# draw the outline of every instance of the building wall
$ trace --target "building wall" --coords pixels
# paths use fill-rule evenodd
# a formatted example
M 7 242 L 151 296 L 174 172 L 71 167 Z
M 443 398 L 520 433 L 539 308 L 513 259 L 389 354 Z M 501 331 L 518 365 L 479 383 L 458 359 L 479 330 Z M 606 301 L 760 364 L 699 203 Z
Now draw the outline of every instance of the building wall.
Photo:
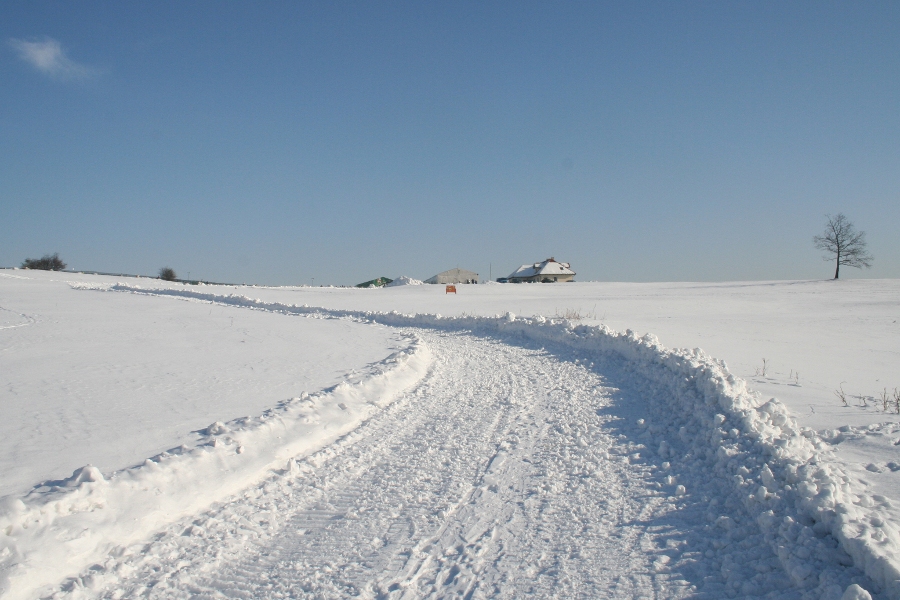
M 519 278 L 510 278 L 509 281 L 513 283 L 519 282 L 528 283 L 541 282 L 545 279 L 549 279 L 558 282 L 570 282 L 574 281 L 574 275 L 570 274 L 564 274 L 562 275 L 539 275 L 531 277 Z
M 426 283 L 447 284 L 478 283 L 478 274 L 470 271 L 462 270 L 449 273 L 441 273 L 425 281 Z
M 473 283 L 477 283 L 478 279 L 476 274 L 467 278 L 465 276 L 449 275 L 446 276 L 442 275 L 436 277 L 436 283 L 441 284 L 454 284 Z

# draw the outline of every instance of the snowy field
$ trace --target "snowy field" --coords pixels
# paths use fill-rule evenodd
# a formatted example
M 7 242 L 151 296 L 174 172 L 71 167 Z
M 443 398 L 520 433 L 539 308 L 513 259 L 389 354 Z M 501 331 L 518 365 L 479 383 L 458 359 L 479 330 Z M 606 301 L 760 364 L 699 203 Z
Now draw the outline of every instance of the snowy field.
M 900 280 L 644 284 L 462 285 L 449 296 L 441 286 L 405 285 L 382 289 L 187 286 L 144 279 L 0 270 L 0 440 L 0 567 L 3 598 L 443 597 L 900 598 L 900 415 L 895 402 L 883 403 L 882 392 L 900 388 Z

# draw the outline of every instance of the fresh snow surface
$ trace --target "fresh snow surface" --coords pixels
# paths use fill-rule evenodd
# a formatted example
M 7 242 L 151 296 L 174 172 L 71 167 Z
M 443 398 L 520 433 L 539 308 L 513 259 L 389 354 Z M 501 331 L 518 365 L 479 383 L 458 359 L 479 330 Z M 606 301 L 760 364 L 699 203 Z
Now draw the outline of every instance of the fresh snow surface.
M 0 497 L 24 493 L 45 480 L 61 480 L 89 462 L 104 473 L 132 466 L 157 453 L 198 439 L 197 431 L 214 421 L 257 415 L 283 400 L 332 385 L 394 351 L 395 333 L 384 327 L 365 327 L 347 320 L 286 319 L 274 314 L 215 305 L 161 303 L 152 298 L 130 294 L 87 294 L 72 289 L 65 280 L 69 274 L 0 270 L 0 383 Z
M 187 286 L 144 280 L 6 271 L 0 273 L 0 305 L 6 308 L 0 337 L 31 328 L 36 312 L 9 305 L 11 282 L 71 282 L 44 295 L 76 298 L 102 312 L 119 297 L 135 303 L 137 321 L 156 310 L 194 316 L 214 309 L 271 317 L 274 328 L 294 321 L 351 324 L 354 331 L 387 331 L 379 358 L 346 375 L 344 384 L 276 403 L 240 419 L 212 418 L 192 439 L 127 470 L 80 468 L 71 477 L 4 500 L 0 521 L 4 597 L 117 598 L 326 597 L 635 597 L 900 598 L 898 416 L 871 402 L 878 386 L 895 387 L 900 281 L 709 284 L 579 284 L 467 286 L 459 296 L 444 296 L 442 286 L 407 286 L 384 290 Z M 846 408 L 832 393 L 842 380 L 851 400 Z M 609 328 L 652 330 L 659 338 Z

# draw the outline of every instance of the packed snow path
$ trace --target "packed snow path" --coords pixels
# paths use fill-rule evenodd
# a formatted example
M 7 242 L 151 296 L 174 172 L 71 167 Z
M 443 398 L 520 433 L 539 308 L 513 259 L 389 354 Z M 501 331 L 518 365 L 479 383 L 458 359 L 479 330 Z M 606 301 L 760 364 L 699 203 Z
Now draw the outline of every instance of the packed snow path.
M 696 472 L 696 459 L 666 461 L 666 450 L 646 447 L 654 434 L 648 385 L 630 372 L 626 362 L 595 365 L 564 350 L 523 347 L 462 333 L 416 329 L 436 358 L 427 376 L 400 398 L 339 441 L 310 456 L 292 461 L 260 484 L 205 513 L 175 524 L 147 543 L 124 548 L 65 584 L 56 597 L 253 598 L 583 597 L 708 598 L 762 596 L 771 598 L 840 597 L 846 583 L 865 579 L 837 549 L 830 563 L 840 572 L 835 586 L 809 584 L 808 573 L 788 575 L 754 520 L 733 498 L 731 481 Z

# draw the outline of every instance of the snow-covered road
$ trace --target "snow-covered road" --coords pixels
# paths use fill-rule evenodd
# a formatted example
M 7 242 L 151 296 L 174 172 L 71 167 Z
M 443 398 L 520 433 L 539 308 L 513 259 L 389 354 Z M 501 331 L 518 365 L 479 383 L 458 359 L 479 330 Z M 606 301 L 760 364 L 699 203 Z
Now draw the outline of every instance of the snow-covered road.
M 697 458 L 667 451 L 666 447 L 691 446 L 665 436 L 665 425 L 673 415 L 652 413 L 666 404 L 653 397 L 655 387 L 635 374 L 627 361 L 580 356 L 564 346 L 549 347 L 437 329 L 407 328 L 404 333 L 419 336 L 434 357 L 427 375 L 394 402 L 340 440 L 311 455 L 294 460 L 252 488 L 202 514 L 175 523 L 150 541 L 123 548 L 64 584 L 57 597 L 262 598 L 574 597 L 699 597 L 839 598 L 850 580 L 868 581 L 838 549 L 818 564 L 826 578 L 786 572 L 767 535 L 734 497 L 732 481 L 698 471 Z
M 106 279 L 68 282 L 18 277 L 3 290 L 4 375 L 22 397 L 7 407 L 4 458 L 20 479 L 42 481 L 22 496 L 14 491 L 0 498 L 0 597 L 17 600 L 37 598 L 576 597 L 900 599 L 900 497 L 893 491 L 900 426 L 882 409 L 880 423 L 818 430 L 799 421 L 786 404 L 757 392 L 724 364 L 698 348 L 667 348 L 654 335 L 614 330 L 602 323 L 532 316 L 384 312 L 254 298 L 211 286 L 138 286 Z M 122 406 L 99 397 L 102 420 L 78 427 L 94 445 L 44 439 L 48 454 L 72 463 L 60 478 L 34 453 L 15 454 L 36 438 L 15 406 L 43 409 L 50 427 L 68 423 L 71 398 L 45 369 L 84 374 L 78 365 L 113 373 L 128 356 L 141 358 L 135 382 L 156 380 L 154 373 L 176 374 L 187 402 L 141 385 L 121 386 Z M 167 422 L 186 403 L 193 421 L 169 433 L 127 415 L 146 403 L 146 415 Z M 236 387 L 234 368 L 269 366 Z M 135 447 L 124 453 L 109 442 L 116 430 Z M 97 392 L 118 389 L 109 378 L 95 377 Z M 270 394 L 279 381 L 293 391 Z M 318 385 L 303 373 L 326 376 Z M 84 464 L 108 456 L 110 464 Z M 141 335 L 122 336 L 123 326 Z

